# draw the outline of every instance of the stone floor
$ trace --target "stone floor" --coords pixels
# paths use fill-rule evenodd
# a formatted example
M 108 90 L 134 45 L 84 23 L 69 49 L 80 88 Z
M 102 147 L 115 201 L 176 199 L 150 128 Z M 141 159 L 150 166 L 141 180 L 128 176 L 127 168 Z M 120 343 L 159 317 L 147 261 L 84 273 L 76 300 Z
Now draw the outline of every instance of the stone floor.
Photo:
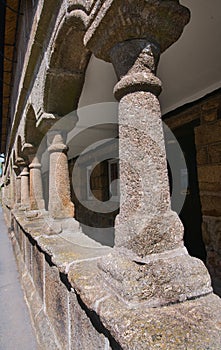
M 19 277 L 11 244 L 8 236 L 6 227 L 3 216 L 2 208 L 0 208 L 0 350 L 16 350 L 20 349 L 25 350 L 33 350 L 38 349 L 33 328 L 32 328 L 28 310 L 19 281 Z

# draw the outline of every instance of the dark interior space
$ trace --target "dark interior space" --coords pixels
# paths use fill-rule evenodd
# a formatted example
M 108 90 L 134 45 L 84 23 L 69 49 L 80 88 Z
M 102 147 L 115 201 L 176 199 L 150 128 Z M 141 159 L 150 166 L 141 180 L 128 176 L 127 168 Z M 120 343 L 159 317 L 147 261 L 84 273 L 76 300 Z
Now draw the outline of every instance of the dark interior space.
M 201 227 L 202 223 L 202 217 L 197 174 L 196 156 L 196 152 L 194 134 L 194 129 L 199 123 L 199 119 L 175 129 L 173 132 L 181 148 L 180 155 L 176 157 L 175 172 L 168 171 L 169 177 L 170 187 L 176 186 L 176 192 L 172 202 L 172 208 L 176 210 L 176 202 L 184 202 L 178 213 L 181 220 L 184 226 L 184 243 L 190 255 L 199 258 L 205 263 L 206 261 L 206 252 L 202 236 L 202 231 Z M 167 152 L 173 152 L 173 148 L 176 147 L 176 143 L 172 142 L 167 145 Z M 183 159 L 185 157 L 186 167 L 183 166 Z M 172 192 L 171 187 L 170 190 Z

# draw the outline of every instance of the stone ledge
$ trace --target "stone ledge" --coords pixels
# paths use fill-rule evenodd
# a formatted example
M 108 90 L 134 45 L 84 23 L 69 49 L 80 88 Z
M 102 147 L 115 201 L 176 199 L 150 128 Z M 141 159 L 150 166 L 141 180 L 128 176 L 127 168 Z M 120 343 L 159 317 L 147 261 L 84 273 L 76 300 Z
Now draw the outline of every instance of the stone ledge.
M 27 220 L 25 213 L 18 210 L 14 210 L 13 213 L 18 223 L 27 234 L 35 241 L 42 251 L 49 256 L 53 264 L 57 266 L 60 272 L 65 273 L 68 271 L 70 265 L 77 263 L 80 261 L 96 259 L 111 252 L 111 248 L 103 246 L 89 238 L 80 231 L 75 231 L 76 222 L 73 219 L 73 232 L 70 231 L 71 227 L 72 219 L 68 220 L 54 220 L 56 224 L 60 223 L 60 225 L 67 225 L 67 228 L 62 233 L 58 234 L 47 235 L 44 230 L 50 220 L 48 217 L 41 217 L 38 219 Z
M 70 238 L 74 233 L 46 236 L 39 228 L 42 223 L 42 218 L 37 222 L 26 222 L 24 229 L 34 240 L 45 254 L 50 256 L 52 263 L 63 273 L 67 276 L 67 281 L 70 285 L 77 293 L 87 309 L 95 313 L 111 337 L 119 344 L 121 349 L 165 349 L 176 350 L 187 348 L 190 350 L 194 350 L 198 349 L 203 350 L 209 349 L 216 350 L 220 349 L 221 339 L 221 302 L 219 298 L 212 293 L 186 301 L 159 307 L 151 307 L 142 303 L 135 305 L 129 302 L 125 302 L 125 295 L 116 294 L 112 284 L 103 278 L 103 273 L 97 264 L 101 262 L 101 259 L 106 260 L 108 253 L 115 251 L 115 249 L 103 247 L 84 247 L 74 243 L 74 238 Z M 25 222 L 24 213 L 19 212 L 16 216 L 17 222 L 22 226 Z M 124 282 L 123 270 L 122 277 Z
M 99 272 L 95 262 L 91 263 L 86 262 L 70 267 L 68 279 L 87 306 L 98 314 L 102 322 L 123 349 L 167 349 L 174 350 L 187 348 L 192 350 L 201 349 L 219 349 L 221 338 L 221 325 L 220 321 L 221 313 L 221 309 L 217 307 L 221 303 L 220 298 L 212 294 L 184 302 L 156 308 L 145 307 L 142 303 L 139 307 L 131 307 L 118 297 L 111 290 L 110 285 L 105 284 L 99 276 Z

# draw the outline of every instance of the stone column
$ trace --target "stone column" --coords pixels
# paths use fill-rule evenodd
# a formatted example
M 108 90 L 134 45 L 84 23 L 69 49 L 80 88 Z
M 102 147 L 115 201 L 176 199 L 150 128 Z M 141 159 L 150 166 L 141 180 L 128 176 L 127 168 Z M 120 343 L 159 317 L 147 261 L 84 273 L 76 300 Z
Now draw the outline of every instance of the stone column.
M 29 189 L 29 175 L 28 166 L 26 165 L 24 165 L 20 175 L 21 177 L 21 206 L 24 210 L 26 208 L 27 210 L 30 206 L 30 202 Z
M 110 56 L 118 76 L 120 80 L 114 90 L 115 96 L 119 101 L 119 149 L 121 190 L 123 202 L 116 223 L 116 245 L 126 247 L 142 258 L 151 253 L 158 253 L 168 250 L 183 247 L 183 229 L 177 214 L 170 209 L 170 198 L 167 171 L 166 157 L 159 101 L 157 97 L 161 90 L 161 82 L 155 75 L 160 53 L 159 44 L 143 39 L 134 39 L 115 45 L 111 51 Z
M 15 177 L 12 163 L 10 163 L 10 205 L 11 203 L 10 207 L 13 208 L 15 203 Z
M 39 157 L 35 154 L 33 154 L 29 156 L 30 164 L 29 163 L 30 174 L 30 209 L 33 210 L 44 210 L 45 208 L 45 204 L 43 196 L 42 176 L 41 175 L 41 164 L 39 160 Z
M 16 178 L 16 204 L 19 205 L 21 204 L 21 175 L 18 175 Z
M 21 203 L 21 177 L 19 171 L 19 167 L 17 165 L 13 165 L 14 175 L 15 179 L 14 180 L 14 185 L 15 201 L 15 206 L 18 207 Z
M 68 148 L 65 143 L 66 139 L 66 132 L 56 130 L 52 130 L 47 133 L 48 146 L 48 151 L 50 155 L 49 182 L 49 205 L 48 207 L 50 216 L 56 219 L 69 218 L 73 218 L 74 214 L 74 205 L 71 201 L 70 194 L 70 184 L 68 168 L 67 152 Z
M 105 277 L 120 296 L 132 304 L 145 301 L 147 306 L 159 306 L 194 298 L 211 292 L 210 278 L 206 269 L 202 262 L 189 256 L 183 244 L 183 227 L 176 213 L 171 210 L 164 139 L 162 127 L 160 105 L 157 97 L 161 91 L 161 82 L 155 75 L 160 54 L 177 40 L 189 18 L 189 11 L 177 1 L 130 1 L 123 0 L 108 2 L 100 8 L 99 21 L 96 17 L 85 36 L 85 42 L 90 49 L 97 57 L 113 63 L 119 81 L 114 89 L 114 94 L 119 103 L 119 147 L 120 167 L 121 201 L 120 212 L 117 218 L 115 227 L 116 241 L 115 253 L 109 258 L 105 258 L 99 264 L 100 269 L 105 273 Z

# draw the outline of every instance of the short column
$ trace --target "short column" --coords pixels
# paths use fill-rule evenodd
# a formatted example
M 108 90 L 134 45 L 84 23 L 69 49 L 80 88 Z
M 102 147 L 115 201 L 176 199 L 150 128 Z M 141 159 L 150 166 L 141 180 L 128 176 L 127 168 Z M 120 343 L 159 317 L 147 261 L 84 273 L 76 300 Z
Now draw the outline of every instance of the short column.
M 48 208 L 50 216 L 56 219 L 69 218 L 73 218 L 74 214 L 74 205 L 71 201 L 70 192 L 70 182 L 69 178 L 68 165 L 67 152 L 68 148 L 65 143 L 66 139 L 66 133 L 61 131 L 52 130 L 47 133 L 48 151 L 50 155 L 49 176 L 49 204 Z
M 41 175 L 41 164 L 37 155 L 30 155 L 29 157 L 30 163 L 29 167 L 30 171 L 30 209 L 33 210 L 44 210 L 45 208 L 45 204 L 43 196 L 42 176 Z
M 21 177 L 21 206 L 24 210 L 24 208 L 28 209 L 30 206 L 29 186 L 29 175 L 28 166 L 24 166 L 22 170 L 20 175 Z
M 21 175 L 18 175 L 16 178 L 16 183 L 15 181 L 16 185 L 16 204 L 19 205 L 21 204 Z

